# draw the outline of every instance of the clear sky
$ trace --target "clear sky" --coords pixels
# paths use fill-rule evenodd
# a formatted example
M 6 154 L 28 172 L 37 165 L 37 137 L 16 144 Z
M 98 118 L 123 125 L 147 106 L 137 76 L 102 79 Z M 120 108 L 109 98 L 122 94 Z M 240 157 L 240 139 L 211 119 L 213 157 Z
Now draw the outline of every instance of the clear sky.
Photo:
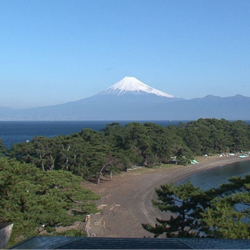
M 205 96 L 209 94 L 225 97 L 240 94 L 250 97 L 250 0 L 244 0 L 0 0 L 0 106 L 19 108 L 53 105 L 86 98 L 102 91 L 127 76 L 133 76 L 146 84 L 177 97 L 188 99 Z

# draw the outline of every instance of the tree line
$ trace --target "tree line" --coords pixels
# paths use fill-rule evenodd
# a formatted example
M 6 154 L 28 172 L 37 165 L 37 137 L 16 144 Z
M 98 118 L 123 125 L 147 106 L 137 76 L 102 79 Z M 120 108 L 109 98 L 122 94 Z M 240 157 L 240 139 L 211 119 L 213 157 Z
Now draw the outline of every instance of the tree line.
M 66 170 L 84 178 L 88 178 L 93 175 L 125 170 L 133 165 L 140 165 L 148 167 L 152 167 L 163 163 L 167 164 L 174 158 L 178 164 L 188 164 L 195 156 L 244 151 L 249 150 L 250 146 L 250 125 L 243 121 L 239 121 L 231 122 L 224 119 L 219 120 L 215 119 L 199 119 L 199 120 L 186 123 L 180 123 L 176 126 L 169 126 L 165 127 L 152 123 L 132 123 L 122 126 L 118 123 L 109 124 L 100 131 L 96 131 L 89 129 L 83 129 L 81 132 L 66 136 L 58 136 L 54 138 L 39 137 L 35 137 L 31 142 L 14 144 L 10 150 L 6 150 L 2 144 L 0 148 L 5 155 L 18 161 L 25 163 L 32 163 L 43 171 L 52 170 Z
M 83 129 L 81 132 L 66 136 L 58 136 L 53 138 L 35 137 L 31 142 L 14 144 L 9 150 L 0 142 L 0 223 L 9 222 L 14 222 L 14 227 L 11 242 L 14 243 L 31 236 L 41 233 L 53 234 L 58 226 L 65 226 L 70 225 L 75 221 L 84 221 L 86 214 L 97 212 L 93 201 L 99 198 L 89 190 L 85 190 L 81 186 L 82 181 L 96 175 L 103 175 L 107 173 L 123 171 L 133 165 L 142 165 L 148 167 L 163 163 L 167 164 L 175 157 L 177 164 L 187 164 L 194 156 L 233 152 L 248 151 L 250 147 L 250 127 L 246 122 L 240 121 L 231 122 L 223 119 L 198 119 L 200 120 L 165 127 L 151 123 L 130 123 L 121 127 L 119 123 L 111 123 L 98 132 L 90 129 Z M 173 185 L 165 185 L 156 191 L 159 199 L 153 203 L 163 211 L 170 211 L 175 214 L 169 221 L 159 220 L 157 225 L 142 225 L 148 230 L 158 236 L 163 233 L 168 237 L 199 237 L 204 234 L 213 237 L 224 237 L 245 238 L 249 237 L 249 217 L 249 201 L 250 180 L 249 176 L 244 179 L 231 179 L 229 184 L 222 185 L 219 189 L 214 189 L 206 192 L 194 187 L 189 183 L 177 187 Z M 238 206 L 241 202 L 247 208 L 238 212 Z M 240 233 L 236 233 L 237 229 Z

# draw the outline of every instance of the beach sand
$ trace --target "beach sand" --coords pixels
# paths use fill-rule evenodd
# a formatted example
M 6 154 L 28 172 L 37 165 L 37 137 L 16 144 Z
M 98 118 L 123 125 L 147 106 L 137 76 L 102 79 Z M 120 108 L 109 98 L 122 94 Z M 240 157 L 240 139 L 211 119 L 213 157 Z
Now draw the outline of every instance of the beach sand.
M 200 157 L 196 159 L 200 164 L 183 166 L 175 165 L 168 167 L 152 169 L 140 168 L 124 173 L 118 175 L 114 175 L 112 179 L 108 178 L 103 178 L 100 185 L 92 183 L 86 182 L 83 186 L 90 189 L 97 194 L 99 194 L 101 198 L 97 203 L 98 208 L 101 209 L 99 213 L 91 215 L 91 232 L 92 236 L 105 237 L 153 237 L 153 235 L 142 228 L 141 223 L 149 223 L 153 225 L 156 223 L 155 218 L 167 219 L 169 215 L 161 212 L 156 208 L 152 206 L 152 200 L 156 200 L 155 188 L 156 188 L 163 184 L 176 183 L 192 175 L 201 171 L 205 171 L 220 166 L 227 165 L 234 162 L 250 160 L 249 156 L 245 158 L 240 158 L 236 154 L 236 156 L 221 157 L 217 156 Z

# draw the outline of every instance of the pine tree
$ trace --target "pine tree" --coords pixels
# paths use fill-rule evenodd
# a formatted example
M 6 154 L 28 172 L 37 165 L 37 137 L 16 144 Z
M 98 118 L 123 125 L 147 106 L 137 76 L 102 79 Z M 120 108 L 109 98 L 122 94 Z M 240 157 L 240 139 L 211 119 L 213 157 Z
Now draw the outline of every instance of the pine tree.
M 0 160 L 0 222 L 10 222 L 14 223 L 13 233 L 11 238 L 12 242 L 17 242 L 28 237 L 39 234 L 39 229 L 43 224 L 44 230 L 48 233 L 54 231 L 57 226 L 67 226 L 73 224 L 74 221 L 84 221 L 85 215 L 96 212 L 96 205 L 91 201 L 99 198 L 89 190 L 83 189 L 81 186 L 82 179 L 67 171 L 59 170 L 43 171 L 30 164 L 26 164 L 11 160 L 5 157 Z

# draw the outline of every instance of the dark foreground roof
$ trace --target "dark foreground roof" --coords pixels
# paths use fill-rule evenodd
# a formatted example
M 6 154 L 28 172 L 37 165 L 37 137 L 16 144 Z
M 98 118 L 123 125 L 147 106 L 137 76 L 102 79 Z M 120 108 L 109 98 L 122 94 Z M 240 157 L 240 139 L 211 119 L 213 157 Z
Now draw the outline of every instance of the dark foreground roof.
M 250 249 L 250 240 L 217 239 L 209 239 L 205 238 L 201 239 L 179 238 L 116 238 L 84 237 L 53 237 L 46 236 L 42 237 L 36 237 L 30 238 L 24 241 L 13 246 L 12 249 Z

